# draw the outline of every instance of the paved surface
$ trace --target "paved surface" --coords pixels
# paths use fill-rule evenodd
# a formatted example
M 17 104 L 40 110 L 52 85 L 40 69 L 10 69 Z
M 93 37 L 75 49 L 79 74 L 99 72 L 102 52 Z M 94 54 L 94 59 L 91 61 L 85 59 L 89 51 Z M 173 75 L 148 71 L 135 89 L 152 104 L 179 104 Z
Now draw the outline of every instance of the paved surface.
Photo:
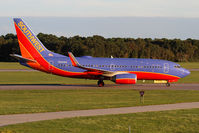
M 26 90 L 31 89 L 36 90 L 53 89 L 51 90 L 58 89 L 106 89 L 110 88 L 113 89 L 127 89 L 144 90 L 162 89 L 167 89 L 175 90 L 173 89 L 182 90 L 199 90 L 199 84 L 171 84 L 171 86 L 167 88 L 165 84 L 144 84 L 126 85 L 108 84 L 103 87 L 96 87 L 98 86 L 94 84 L 82 85 L 73 85 L 55 84 L 22 84 L 24 85 L 16 84 L 4 84 L 6 85 L 1 84 L 0 86 L 0 90 Z
M 107 109 L 84 110 L 74 111 L 52 112 L 46 113 L 24 114 L 6 115 L 0 115 L 0 126 L 2 126 L 21 123 L 38 121 L 47 120 L 58 119 L 75 117 L 86 116 L 106 115 L 115 114 L 137 113 L 139 112 L 160 111 L 182 109 L 199 108 L 199 102 L 195 102 L 193 103 L 180 103 L 176 104 L 158 105 L 145 106 L 135 107 L 113 108 Z M 94 84 L 88 85 L 75 85 L 53 84 L 42 84 L 44 85 L 38 84 L 21 85 L 19 84 L 7 84 L 5 85 L 0 85 L 0 90 L 18 90 L 31 89 L 35 90 L 46 89 L 106 89 L 110 88 L 115 89 L 130 89 L 143 90 L 164 89 L 168 89 L 175 90 L 173 89 L 184 90 L 199 90 L 199 84 L 171 84 L 171 86 L 166 88 L 165 84 L 147 84 L 125 85 L 117 85 L 115 84 L 105 85 L 105 87 L 96 87 L 98 86 Z M 19 70 L 22 71 L 30 71 L 30 70 Z M 31 71 L 35 71 L 36 70 L 32 70 Z
M 101 109 L 85 110 L 71 111 L 55 112 L 41 113 L 29 114 L 25 114 L 7 115 L 0 115 L 0 126 L 4 126 L 8 125 L 21 123 L 38 121 L 47 120 L 57 119 L 68 118 L 86 116 L 93 116 L 102 115 L 121 114 L 134 113 L 143 112 L 160 111 L 173 110 L 182 109 L 199 108 L 199 102 L 195 102 L 191 103 L 180 103 L 174 104 L 156 105 L 145 106 L 131 107 L 113 108 L 105 109 Z

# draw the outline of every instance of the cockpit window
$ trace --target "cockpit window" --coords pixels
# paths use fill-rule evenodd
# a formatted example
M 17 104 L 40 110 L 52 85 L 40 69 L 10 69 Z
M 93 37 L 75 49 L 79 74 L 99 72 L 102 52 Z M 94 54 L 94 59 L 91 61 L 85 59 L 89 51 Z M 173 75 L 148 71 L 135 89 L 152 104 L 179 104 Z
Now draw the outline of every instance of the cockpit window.
M 181 66 L 177 65 L 178 66 L 173 66 L 176 68 L 181 68 Z

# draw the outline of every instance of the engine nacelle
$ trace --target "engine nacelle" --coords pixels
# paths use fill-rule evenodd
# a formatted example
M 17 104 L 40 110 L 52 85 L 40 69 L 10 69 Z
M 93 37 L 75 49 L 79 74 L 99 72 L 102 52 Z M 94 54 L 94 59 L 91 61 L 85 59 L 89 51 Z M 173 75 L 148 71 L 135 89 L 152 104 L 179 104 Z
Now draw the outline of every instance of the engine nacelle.
M 137 80 L 137 75 L 135 74 L 119 74 L 115 75 L 112 79 L 112 81 L 116 83 L 117 84 L 136 84 Z

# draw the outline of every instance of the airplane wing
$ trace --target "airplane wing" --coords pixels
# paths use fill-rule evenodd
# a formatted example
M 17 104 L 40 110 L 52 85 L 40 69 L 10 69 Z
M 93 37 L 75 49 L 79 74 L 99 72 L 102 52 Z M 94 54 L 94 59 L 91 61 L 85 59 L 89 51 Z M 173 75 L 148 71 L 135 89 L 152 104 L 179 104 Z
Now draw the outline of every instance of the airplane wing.
M 79 63 L 71 52 L 68 52 L 68 54 L 72 63 L 73 66 L 76 67 L 87 70 L 89 72 L 95 72 L 99 73 L 103 76 L 111 77 L 117 74 L 121 74 L 126 73 L 128 72 L 123 72 L 111 71 L 100 69 L 88 67 L 86 67 L 80 64 Z
M 11 54 L 9 55 L 17 59 L 18 60 L 26 62 L 36 62 L 36 61 L 31 59 L 25 58 L 19 55 L 15 54 Z

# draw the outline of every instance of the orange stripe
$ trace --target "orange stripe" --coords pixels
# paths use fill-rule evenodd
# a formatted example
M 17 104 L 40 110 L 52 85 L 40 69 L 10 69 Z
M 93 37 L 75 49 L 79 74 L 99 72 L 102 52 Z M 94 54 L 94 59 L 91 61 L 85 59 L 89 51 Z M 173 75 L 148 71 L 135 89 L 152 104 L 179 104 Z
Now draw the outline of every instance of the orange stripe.
M 19 40 L 18 40 L 20 48 L 20 49 L 22 56 L 23 57 L 28 58 L 34 60 L 34 59 L 23 45 Z
M 18 40 L 20 47 L 22 55 L 22 57 L 28 58 L 34 60 L 34 59 L 27 50 L 21 43 L 19 40 Z M 27 62 L 28 65 L 33 68 L 39 70 L 47 72 L 49 72 L 44 68 L 37 62 Z

